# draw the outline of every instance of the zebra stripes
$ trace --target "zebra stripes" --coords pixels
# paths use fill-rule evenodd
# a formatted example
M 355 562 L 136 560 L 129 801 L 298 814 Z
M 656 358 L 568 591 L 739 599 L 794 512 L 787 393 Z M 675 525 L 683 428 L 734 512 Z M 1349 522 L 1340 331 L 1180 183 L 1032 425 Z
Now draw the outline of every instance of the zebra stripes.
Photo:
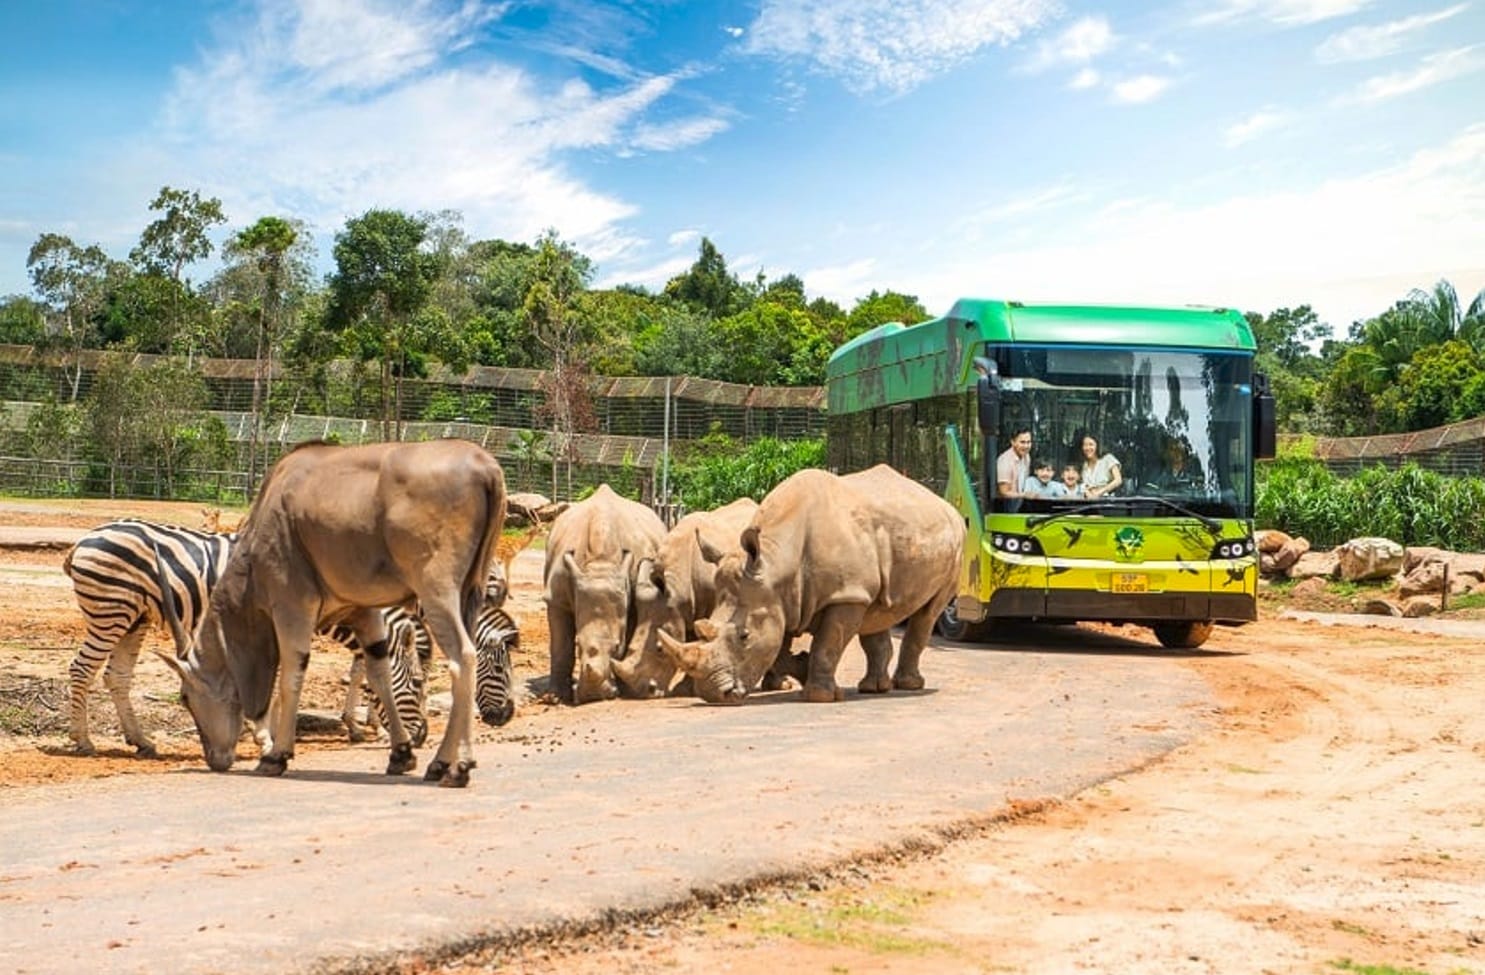
M 399 718 L 408 732 L 413 746 L 420 747 L 426 742 L 428 730 L 425 705 L 427 672 L 431 662 L 433 646 L 431 635 L 416 613 L 401 607 L 384 610 L 394 688 L 409 686 L 414 690 L 411 695 L 394 694 Z M 352 742 L 360 742 L 375 737 L 381 727 L 387 724 L 384 705 L 365 682 L 365 658 L 355 634 L 349 626 L 341 624 L 321 628 L 320 633 L 351 649 L 354 654 L 347 680 L 348 686 L 342 718 Z M 364 730 L 357 718 L 362 690 L 370 694 Z
M 126 518 L 97 528 L 80 540 L 64 558 L 63 569 L 73 581 L 74 594 L 85 621 L 85 641 L 69 667 L 70 736 L 80 754 L 93 754 L 96 750 L 89 735 L 87 694 L 100 668 L 107 664 L 103 679 L 117 710 L 125 739 L 143 757 L 153 757 L 158 753 L 133 712 L 130 695 L 134 669 L 148 625 L 164 620 L 154 552 L 158 550 L 175 609 L 187 632 L 193 632 L 223 571 L 237 536 L 220 534 Z M 416 662 L 399 666 L 393 653 L 394 695 L 401 716 L 409 704 L 421 714 L 421 700 L 409 676 L 420 671 Z M 407 682 L 399 684 L 399 671 Z
M 510 720 L 514 712 L 512 669 L 511 660 L 512 651 L 519 646 L 519 631 L 513 619 L 498 605 L 487 602 L 478 615 L 472 634 L 477 650 L 476 706 L 483 721 L 490 726 L 502 726 Z

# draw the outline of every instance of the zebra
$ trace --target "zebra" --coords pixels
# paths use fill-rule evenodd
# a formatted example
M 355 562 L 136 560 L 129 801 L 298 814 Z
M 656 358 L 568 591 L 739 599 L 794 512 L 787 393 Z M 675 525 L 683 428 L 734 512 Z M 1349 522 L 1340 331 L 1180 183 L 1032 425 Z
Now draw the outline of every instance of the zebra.
M 387 627 L 394 687 L 411 685 L 414 695 L 397 696 L 398 716 L 409 733 L 413 747 L 421 747 L 426 741 L 428 730 L 425 705 L 427 672 L 431 665 L 433 646 L 431 635 L 417 613 L 404 607 L 393 607 L 383 611 Z M 317 632 L 351 649 L 354 653 L 347 679 L 348 688 L 342 718 L 352 742 L 366 741 L 368 732 L 373 739 L 386 723 L 385 707 L 365 681 L 366 664 L 355 634 L 348 625 L 339 624 L 323 627 Z M 356 720 L 363 690 L 370 695 L 365 728 Z
M 481 718 L 486 724 L 497 727 L 506 724 L 514 714 L 511 652 L 519 646 L 519 629 L 513 618 L 500 607 L 505 592 L 499 592 L 498 601 L 488 599 L 479 613 L 471 633 L 476 646 L 476 705 Z M 416 659 L 423 668 L 417 682 L 420 705 L 426 692 L 426 673 L 431 664 L 433 646 L 430 634 L 417 612 L 399 607 L 388 611 L 389 642 L 412 641 L 417 653 L 405 654 L 409 661 Z M 347 679 L 351 689 L 343 718 L 350 730 L 364 675 L 364 662 L 358 657 L 353 660 Z M 380 702 L 367 711 L 367 723 L 373 730 L 377 727 Z M 349 646 L 354 645 L 354 635 L 344 634 L 350 638 L 341 640 Z M 419 735 L 413 734 L 413 745 L 422 744 Z M 426 737 L 427 724 L 425 720 L 419 725 Z M 404 723 L 408 724 L 408 717 L 400 710 Z M 417 718 L 423 720 L 423 712 L 419 711 Z
M 70 580 L 87 629 L 84 641 L 69 668 L 70 736 L 78 753 L 88 755 L 97 753 L 89 735 L 87 694 L 100 668 L 107 664 L 104 680 L 117 711 L 126 742 L 143 758 L 157 757 L 157 750 L 141 727 L 129 700 L 134 668 L 149 624 L 163 620 L 155 551 L 159 553 L 177 613 L 188 633 L 202 616 L 238 536 L 124 518 L 96 528 L 71 547 L 62 565 Z M 393 688 L 400 715 L 407 713 L 408 702 L 421 713 L 419 693 L 412 675 L 421 671 L 417 664 L 396 659 L 407 651 L 404 643 L 389 642 L 393 652 Z

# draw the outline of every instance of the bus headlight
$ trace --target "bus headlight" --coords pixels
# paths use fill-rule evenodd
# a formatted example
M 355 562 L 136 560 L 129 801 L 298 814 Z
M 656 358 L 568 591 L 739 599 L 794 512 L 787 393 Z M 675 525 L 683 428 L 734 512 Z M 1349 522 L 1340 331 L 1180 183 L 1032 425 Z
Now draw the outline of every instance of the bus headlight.
M 992 546 L 995 550 L 1009 554 L 1025 556 L 1039 556 L 1044 554 L 1038 541 L 1032 537 L 1009 533 L 994 533 L 991 539 Z
M 1215 545 L 1211 555 L 1211 559 L 1235 559 L 1253 556 L 1256 549 L 1254 541 L 1250 536 L 1240 539 L 1225 539 L 1220 541 Z

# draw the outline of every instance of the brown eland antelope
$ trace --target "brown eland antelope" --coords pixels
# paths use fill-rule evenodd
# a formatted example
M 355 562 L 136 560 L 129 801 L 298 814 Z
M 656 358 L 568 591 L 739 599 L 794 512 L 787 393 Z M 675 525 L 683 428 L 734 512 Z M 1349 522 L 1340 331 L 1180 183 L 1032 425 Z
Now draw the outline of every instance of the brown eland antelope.
M 368 658 L 368 678 L 382 700 L 391 700 L 386 623 L 380 608 L 417 602 L 434 639 L 448 659 L 454 695 L 444 738 L 424 777 L 445 786 L 464 787 L 475 763 L 472 752 L 476 653 L 471 631 L 483 601 L 488 569 L 505 515 L 504 475 L 497 461 L 482 448 L 461 439 L 342 447 L 317 442 L 300 445 L 280 459 L 267 476 L 192 642 L 169 600 L 163 601 L 178 648 L 177 658 L 163 657 L 179 672 L 184 700 L 197 726 L 208 766 L 219 772 L 231 767 L 244 714 L 258 722 L 269 716 L 271 741 L 256 770 L 263 774 L 282 775 L 294 753 L 295 721 L 313 632 L 324 623 L 351 625 Z M 394 708 L 387 716 L 391 748 L 387 774 L 398 774 L 417 767 L 408 733 Z M 269 714 L 275 671 L 280 695 Z

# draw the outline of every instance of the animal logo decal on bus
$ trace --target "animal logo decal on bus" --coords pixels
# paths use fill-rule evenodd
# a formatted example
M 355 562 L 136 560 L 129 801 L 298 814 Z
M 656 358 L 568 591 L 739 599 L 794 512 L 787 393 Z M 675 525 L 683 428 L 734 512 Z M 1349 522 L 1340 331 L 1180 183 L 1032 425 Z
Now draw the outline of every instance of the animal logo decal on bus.
M 1125 560 L 1133 560 L 1138 558 L 1144 542 L 1144 534 L 1138 527 L 1126 525 L 1118 530 L 1113 536 L 1116 557 Z

